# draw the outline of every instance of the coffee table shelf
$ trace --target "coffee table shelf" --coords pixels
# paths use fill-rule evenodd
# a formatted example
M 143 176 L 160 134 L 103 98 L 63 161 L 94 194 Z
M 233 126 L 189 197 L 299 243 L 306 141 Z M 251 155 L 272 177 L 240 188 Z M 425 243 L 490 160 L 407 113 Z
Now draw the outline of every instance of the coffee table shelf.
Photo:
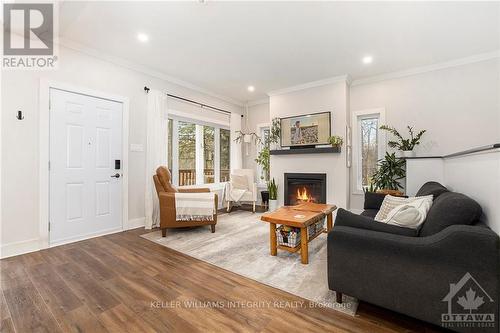
M 334 205 L 310 203 L 303 203 L 296 206 L 288 206 L 282 207 L 273 212 L 267 213 L 261 216 L 261 221 L 269 223 L 270 227 L 270 254 L 276 257 L 278 249 L 287 251 L 292 253 L 301 252 L 301 264 L 308 264 L 308 243 L 318 237 L 321 233 L 325 232 L 325 227 L 310 237 L 308 237 L 308 226 L 327 216 L 327 225 L 326 232 L 330 231 L 332 227 L 332 212 L 338 208 Z M 293 247 L 289 247 L 277 244 L 276 225 L 283 225 L 291 227 L 300 228 L 301 232 L 300 245 Z
M 293 253 L 297 252 L 301 249 L 301 245 L 300 244 L 294 247 L 290 247 L 282 245 L 278 245 L 277 247 L 278 249 L 287 251 Z M 312 236 L 308 238 L 308 242 L 310 242 L 323 233 L 326 232 L 326 228 L 322 228 L 322 229 Z

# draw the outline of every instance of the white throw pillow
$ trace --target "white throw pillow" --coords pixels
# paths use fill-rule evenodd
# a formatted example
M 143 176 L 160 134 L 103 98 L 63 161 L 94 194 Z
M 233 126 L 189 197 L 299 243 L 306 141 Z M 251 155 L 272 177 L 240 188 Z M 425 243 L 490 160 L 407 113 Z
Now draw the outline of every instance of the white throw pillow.
M 392 211 L 395 207 L 412 202 L 415 198 L 411 198 L 399 197 L 390 195 L 386 195 L 380 208 L 374 219 L 377 221 L 381 221 L 385 219 L 391 210 Z
M 249 190 L 248 189 L 248 180 L 246 176 L 241 175 L 231 174 L 231 184 L 233 189 Z
M 405 198 L 407 202 L 398 205 L 391 210 L 387 214 L 384 218 L 376 221 L 407 228 L 417 229 L 425 220 L 428 212 L 429 211 L 433 201 L 433 195 L 419 197 Z M 390 197 L 389 202 L 395 202 Z

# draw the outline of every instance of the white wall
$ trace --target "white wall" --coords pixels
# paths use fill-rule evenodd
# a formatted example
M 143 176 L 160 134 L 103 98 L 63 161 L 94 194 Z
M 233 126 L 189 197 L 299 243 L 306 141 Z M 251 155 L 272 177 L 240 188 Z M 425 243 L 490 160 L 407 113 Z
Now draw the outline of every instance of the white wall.
M 241 108 L 218 99 L 165 81 L 142 73 L 127 69 L 85 54 L 61 47 L 59 58 L 59 69 L 52 71 L 2 71 L 1 83 L 2 131 L 2 183 L 1 248 L 7 252 L 13 249 L 35 250 L 38 246 L 39 229 L 39 180 L 38 167 L 39 159 L 38 127 L 39 121 L 38 112 L 39 106 L 38 95 L 41 78 L 70 84 L 90 89 L 128 97 L 130 101 L 130 121 L 129 144 L 145 144 L 147 99 L 142 87 L 146 85 L 151 88 L 160 89 L 217 107 L 231 111 L 241 113 Z M 129 219 L 139 221 L 144 218 L 145 152 L 129 152 Z M 15 117 L 17 110 L 22 110 L 25 116 L 24 120 L 18 121 Z
M 348 98 L 348 84 L 343 81 L 322 86 L 276 95 L 270 97 L 270 118 L 281 117 L 328 111 L 332 112 L 332 135 L 339 135 L 345 137 L 346 125 L 349 121 Z M 271 176 L 276 179 L 278 186 L 278 201 L 283 205 L 283 178 L 285 172 L 292 172 L 327 173 L 327 203 L 331 203 L 343 208 L 349 208 L 349 176 L 346 161 L 345 148 L 341 154 L 319 154 L 297 155 L 271 155 Z
M 260 104 L 249 107 L 247 119 L 246 118 L 248 129 L 252 132 L 254 132 L 258 135 L 260 135 L 259 131 L 258 126 L 264 124 L 270 124 L 270 116 L 269 103 L 263 103 L 265 104 Z M 255 170 L 257 173 L 258 166 L 254 159 L 257 157 L 257 145 L 252 143 L 245 146 L 243 150 L 243 164 L 244 168 L 249 168 Z M 245 125 L 245 118 L 243 121 L 242 127 L 246 126 Z M 256 173 L 257 180 L 261 176 Z
M 382 107 L 386 109 L 386 123 L 402 130 L 408 125 L 427 130 L 420 146 L 416 149 L 417 155 L 425 156 L 430 155 L 444 155 L 500 141 L 500 111 L 499 98 L 500 86 L 499 82 L 500 66 L 500 58 L 496 59 L 433 71 L 405 77 L 360 85 L 353 84 L 350 91 L 350 102 L 352 111 Z M 351 198 L 351 208 L 362 208 L 364 196 L 353 194 Z M 356 165 L 353 165 L 351 179 L 355 180 Z
M 500 207 L 498 203 L 500 196 L 500 149 L 496 149 L 477 153 L 448 158 L 426 159 L 412 159 L 407 161 L 407 193 L 414 196 L 423 183 L 430 180 L 435 180 L 446 186 L 450 190 L 463 193 L 477 201 L 481 206 L 483 210 L 485 222 L 496 232 L 500 235 Z

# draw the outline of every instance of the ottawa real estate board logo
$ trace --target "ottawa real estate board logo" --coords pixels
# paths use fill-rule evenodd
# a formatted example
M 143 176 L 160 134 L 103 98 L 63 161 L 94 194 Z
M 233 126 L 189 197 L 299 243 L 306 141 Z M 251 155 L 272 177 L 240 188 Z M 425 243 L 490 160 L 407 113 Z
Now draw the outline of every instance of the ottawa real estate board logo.
M 470 273 L 467 272 L 457 283 L 451 283 L 449 291 L 442 301 L 448 303 L 448 312 L 441 315 L 442 326 L 449 328 L 473 328 L 480 329 L 493 328 L 495 325 L 495 301 Z
M 55 7 L 54 3 L 3 3 L 3 46 L 2 69 L 52 69 L 56 68 L 58 58 L 56 53 L 57 49 L 54 39 L 57 27 L 56 22 Z

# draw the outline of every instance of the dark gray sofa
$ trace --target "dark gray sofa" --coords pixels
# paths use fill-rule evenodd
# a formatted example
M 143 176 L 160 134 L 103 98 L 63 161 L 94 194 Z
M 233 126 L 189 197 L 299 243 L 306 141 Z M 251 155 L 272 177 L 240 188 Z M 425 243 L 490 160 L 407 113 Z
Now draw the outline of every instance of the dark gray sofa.
M 365 199 L 365 211 L 359 216 L 339 208 L 333 229 L 328 235 L 328 281 L 330 289 L 391 310 L 460 332 L 499 332 L 500 237 L 480 221 L 482 214 L 481 207 L 472 199 L 462 194 L 448 191 L 442 184 L 430 182 L 423 185 L 416 196 L 433 194 L 434 202 L 423 225 L 417 230 L 409 229 L 377 222 L 373 219 L 383 200 L 383 196 L 369 193 Z M 469 316 L 478 314 L 491 314 L 494 316 Z

